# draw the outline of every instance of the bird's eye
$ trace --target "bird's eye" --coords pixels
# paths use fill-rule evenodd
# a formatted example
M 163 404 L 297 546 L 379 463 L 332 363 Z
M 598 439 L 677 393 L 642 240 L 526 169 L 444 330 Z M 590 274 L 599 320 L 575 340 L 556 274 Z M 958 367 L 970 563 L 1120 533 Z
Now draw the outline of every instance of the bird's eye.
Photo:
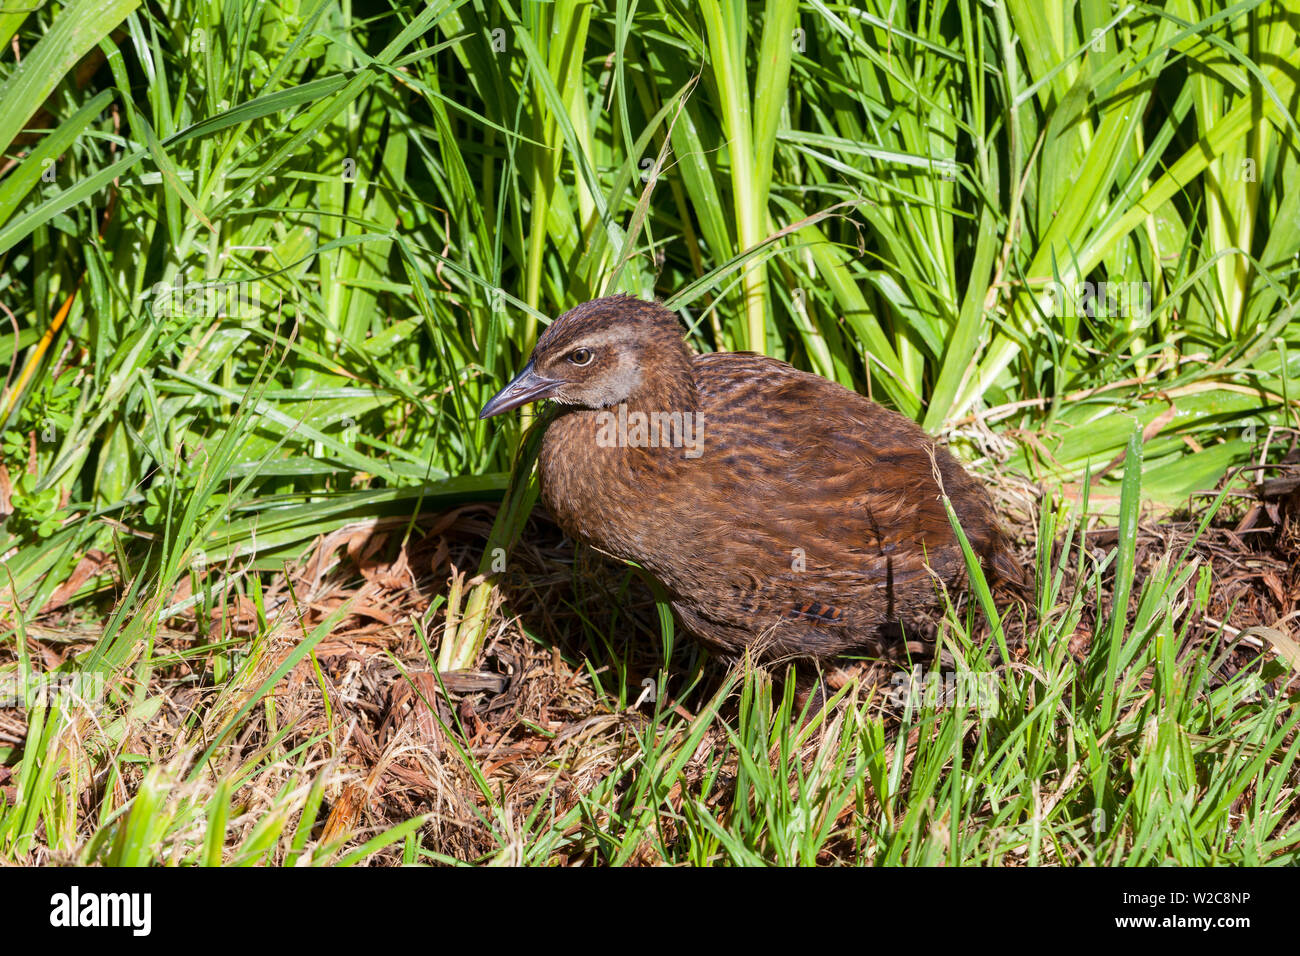
M 584 366 L 589 365 L 593 358 L 593 354 L 591 350 L 587 348 L 577 348 L 569 356 L 569 361 L 575 365 L 580 366 Z

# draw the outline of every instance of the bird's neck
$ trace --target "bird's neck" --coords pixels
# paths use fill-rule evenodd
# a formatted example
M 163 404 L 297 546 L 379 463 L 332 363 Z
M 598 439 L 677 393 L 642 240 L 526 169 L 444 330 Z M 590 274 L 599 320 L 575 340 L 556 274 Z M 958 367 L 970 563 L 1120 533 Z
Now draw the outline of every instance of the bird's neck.
M 699 408 L 699 394 L 688 353 L 683 349 L 681 354 L 673 354 L 645 369 L 641 380 L 633 391 L 623 403 L 629 412 L 640 412 L 648 415 L 656 413 L 696 413 Z
M 560 467 L 559 449 L 585 464 L 581 467 L 594 473 L 603 472 L 622 477 L 634 471 L 673 471 L 703 455 L 705 424 L 701 410 L 701 400 L 688 355 L 684 353 L 679 362 L 676 355 L 647 368 L 638 385 L 624 401 L 600 409 L 574 408 L 563 410 L 549 427 L 543 451 L 543 466 Z
M 705 453 L 709 436 L 700 409 L 701 402 L 688 354 L 643 366 L 646 373 L 625 401 L 603 408 L 573 408 L 561 411 L 544 435 L 540 456 L 543 501 L 557 522 L 569 533 L 610 554 L 632 558 L 639 550 L 637 542 L 647 526 L 637 505 L 649 494 L 669 494 L 678 478 L 694 470 Z
M 585 430 L 606 453 L 597 457 L 603 458 L 605 467 L 622 470 L 632 458 L 639 459 L 642 468 L 675 470 L 680 464 L 698 458 L 702 453 L 704 423 L 701 419 L 699 394 L 689 363 L 674 367 L 656 366 L 624 401 L 603 409 L 584 411 L 581 416 L 587 422 Z

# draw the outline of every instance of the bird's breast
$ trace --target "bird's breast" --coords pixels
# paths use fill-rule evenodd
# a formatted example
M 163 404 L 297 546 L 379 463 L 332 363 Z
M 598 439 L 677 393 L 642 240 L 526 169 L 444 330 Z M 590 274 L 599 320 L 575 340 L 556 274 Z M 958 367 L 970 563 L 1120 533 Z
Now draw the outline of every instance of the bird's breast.
M 669 525 L 684 492 L 680 480 L 687 465 L 698 457 L 700 429 L 689 413 L 658 418 L 620 406 L 609 410 L 577 410 L 563 414 L 548 426 L 539 457 L 543 502 L 565 533 L 618 557 L 639 560 L 662 547 L 665 527 Z

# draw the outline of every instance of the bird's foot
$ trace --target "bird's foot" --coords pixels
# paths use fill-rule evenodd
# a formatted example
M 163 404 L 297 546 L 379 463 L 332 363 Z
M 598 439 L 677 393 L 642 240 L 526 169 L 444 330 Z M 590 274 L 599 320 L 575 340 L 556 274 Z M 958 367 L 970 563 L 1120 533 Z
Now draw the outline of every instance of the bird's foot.
M 795 707 L 799 713 L 803 714 L 803 725 L 807 726 L 820 714 L 825 710 L 833 694 L 824 677 L 819 670 L 813 681 L 797 683 L 794 698 Z

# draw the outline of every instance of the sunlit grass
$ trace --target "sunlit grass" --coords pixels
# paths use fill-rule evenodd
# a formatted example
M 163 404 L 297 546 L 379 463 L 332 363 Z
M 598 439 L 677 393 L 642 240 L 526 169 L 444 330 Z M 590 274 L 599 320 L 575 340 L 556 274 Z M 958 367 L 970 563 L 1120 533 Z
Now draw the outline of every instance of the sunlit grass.
M 583 299 L 618 290 L 662 298 L 680 312 L 697 349 L 761 349 L 894 406 L 985 468 L 1041 481 L 1077 529 L 1088 513 L 1122 522 L 1117 599 L 1126 599 L 1138 497 L 1163 509 L 1206 499 L 1238 465 L 1279 461 L 1298 415 L 1300 244 L 1296 3 L 1081 4 L 1050 10 L 1026 2 L 706 3 L 389 3 L 76 0 L 0 13 L 0 351 L 9 366 L 0 405 L 0 676 L 33 672 L 27 629 L 52 607 L 98 633 L 93 650 L 58 666 L 108 678 L 104 715 L 28 711 L 24 746 L 0 739 L 19 802 L 0 810 L 0 847 L 16 860 L 42 851 L 107 862 L 294 861 L 318 822 L 320 768 L 271 751 L 254 766 L 226 767 L 221 742 L 178 728 L 178 765 L 123 751 L 133 725 L 155 719 L 163 702 L 148 695 L 158 632 L 186 609 L 259 598 L 263 580 L 340 526 L 503 498 L 523 437 L 514 421 L 478 422 L 476 409 L 525 358 L 543 322 Z M 1042 592 L 1026 670 L 999 670 L 999 715 L 977 723 L 950 711 L 884 715 L 866 696 L 849 701 L 822 738 L 791 724 L 791 704 L 761 676 L 739 676 L 736 720 L 658 714 L 623 781 L 609 779 L 560 819 L 496 807 L 502 859 L 538 861 L 577 851 L 604 860 L 813 862 L 821 853 L 893 862 L 1249 862 L 1293 855 L 1294 718 L 1283 700 L 1237 702 L 1188 651 L 1181 594 L 1206 572 L 1175 554 L 1140 586 L 1133 618 L 1101 613 L 1100 570 L 1078 551 L 1078 589 Z M 496 606 L 492 559 L 516 539 L 537 490 L 519 474 L 474 578 L 446 602 L 447 643 L 430 651 L 447 670 L 473 664 Z M 266 706 L 272 672 L 250 671 L 272 621 L 242 647 L 218 647 L 207 662 L 222 691 L 198 720 L 209 734 L 238 731 L 242 705 Z M 1063 652 L 1082 601 L 1104 620 L 1081 675 Z M 77 803 L 91 773 L 113 776 L 91 821 Z M 699 777 L 683 782 L 684 764 L 707 733 L 719 735 Z M 964 659 L 990 660 L 955 617 L 952 641 Z M 359 844 L 311 840 L 314 861 L 337 861 Z M 408 861 L 425 854 L 410 827 L 393 833 Z M 918 730 L 911 757 L 895 745 Z M 1040 536 L 1059 531 L 1048 509 Z

